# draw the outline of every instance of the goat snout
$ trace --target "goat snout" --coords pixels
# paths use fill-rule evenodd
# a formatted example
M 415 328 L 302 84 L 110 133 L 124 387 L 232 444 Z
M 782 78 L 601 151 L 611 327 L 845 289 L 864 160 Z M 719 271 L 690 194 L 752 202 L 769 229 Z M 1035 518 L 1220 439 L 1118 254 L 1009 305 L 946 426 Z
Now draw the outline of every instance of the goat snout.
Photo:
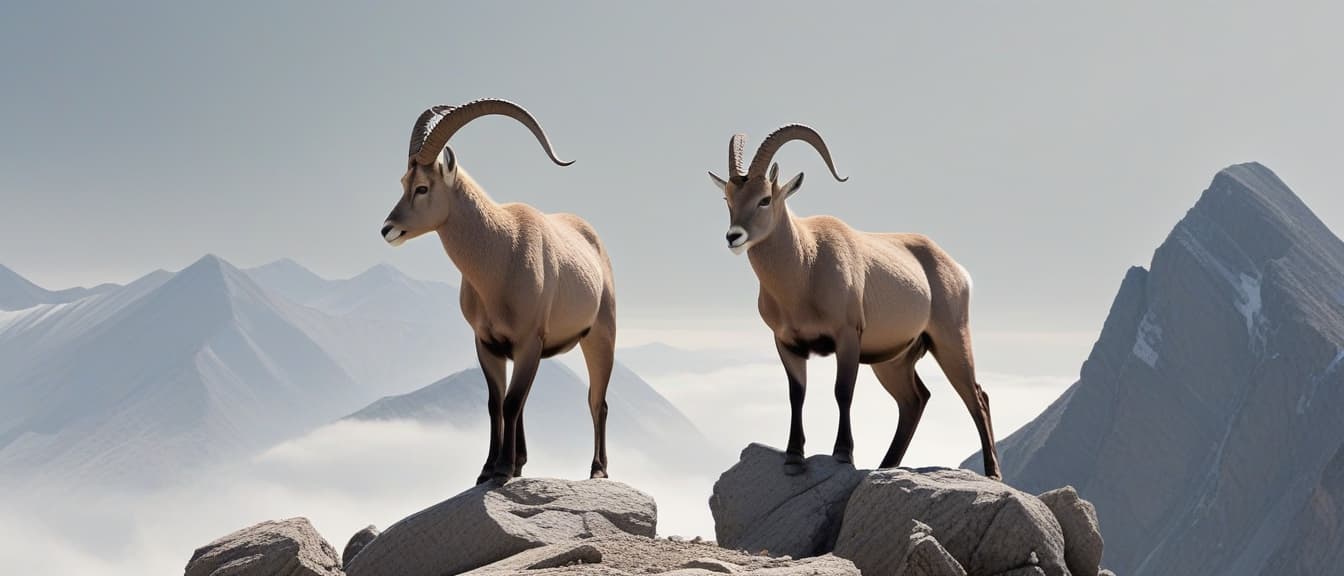
M 740 226 L 733 226 L 727 231 L 726 238 L 729 248 L 735 253 L 740 253 L 744 250 L 749 238 L 749 236 L 745 229 Z
M 381 230 L 381 236 L 386 242 L 394 246 L 398 246 L 405 242 L 406 231 L 399 228 L 387 220 Z

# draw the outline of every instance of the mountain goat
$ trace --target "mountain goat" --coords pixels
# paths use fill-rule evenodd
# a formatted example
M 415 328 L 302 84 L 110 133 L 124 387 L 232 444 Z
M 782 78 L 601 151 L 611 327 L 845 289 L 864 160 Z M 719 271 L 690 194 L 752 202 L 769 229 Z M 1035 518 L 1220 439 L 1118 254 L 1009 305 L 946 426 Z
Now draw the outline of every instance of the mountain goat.
M 970 412 L 980 436 L 986 476 L 1000 478 L 987 395 L 976 382 L 968 321 L 971 280 L 967 272 L 929 238 L 916 234 L 882 234 L 857 231 L 831 216 L 795 217 L 785 201 L 802 186 L 802 172 L 781 185 L 773 158 L 783 144 L 797 139 L 809 143 L 821 156 L 833 176 L 842 183 L 825 143 L 814 129 L 798 124 L 780 127 L 762 142 L 746 172 L 741 171 L 745 136 L 739 133 L 730 139 L 728 180 L 709 174 L 726 197 L 731 222 L 725 239 L 734 253 L 746 253 L 759 282 L 758 312 L 772 331 L 789 383 L 791 422 L 785 465 L 786 474 L 800 474 L 805 467 L 802 409 L 806 386 L 806 361 L 810 354 L 837 355 L 836 399 L 839 406 L 839 427 L 833 453 L 837 460 L 851 462 L 853 447 L 850 411 L 859 364 L 870 364 L 878 380 L 898 404 L 900 415 L 895 436 L 880 466 L 885 468 L 900 465 L 930 395 L 915 370 L 915 362 L 930 351 Z
M 529 128 L 553 162 L 562 166 L 540 126 L 526 110 L 505 100 L 485 99 L 458 106 L 436 106 L 425 111 L 413 126 L 407 168 L 401 180 L 403 192 L 380 231 L 386 242 L 395 246 L 428 232 L 436 231 L 446 252 L 461 273 L 460 307 L 474 332 L 477 355 L 487 383 L 491 434 L 488 455 L 477 483 L 519 476 L 527 459 L 523 419 L 523 408 L 541 360 L 581 346 L 589 374 L 589 403 L 594 431 L 594 453 L 589 476 L 594 478 L 607 477 L 606 433 L 606 393 L 613 367 L 616 330 L 614 283 L 609 257 L 592 226 L 573 214 L 545 214 L 524 203 L 496 204 L 459 164 L 448 142 L 455 133 L 472 120 L 487 115 L 507 115 Z M 514 361 L 511 380 L 505 388 L 506 360 Z

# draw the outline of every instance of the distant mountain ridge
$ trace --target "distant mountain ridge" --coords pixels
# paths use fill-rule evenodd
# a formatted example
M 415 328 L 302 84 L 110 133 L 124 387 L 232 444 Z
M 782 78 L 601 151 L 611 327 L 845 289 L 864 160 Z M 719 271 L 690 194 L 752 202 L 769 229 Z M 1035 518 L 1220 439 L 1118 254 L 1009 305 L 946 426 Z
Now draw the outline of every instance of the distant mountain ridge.
M 1257 163 L 1223 169 L 1155 253 L 1150 269 L 1133 268 L 1126 274 L 1101 334 L 1074 385 L 1036 419 L 998 444 L 1007 482 L 1031 492 L 1070 483 L 1096 505 L 1106 539 L 1105 563 L 1118 573 L 1140 576 L 1177 575 L 1335 574 L 1344 559 L 1344 413 L 1344 251 L 1342 243 L 1273 172 Z M 962 466 L 978 468 L 979 455 L 972 455 Z
M 300 304 L 271 290 L 222 259 L 209 254 L 177 273 L 156 271 L 125 286 L 111 285 L 65 302 L 45 303 L 0 313 L 0 476 L 37 482 L 148 485 L 168 482 L 179 472 L 265 446 L 326 423 L 371 400 L 467 365 L 475 357 L 461 322 L 432 325 L 375 317 L 379 298 L 398 298 L 397 306 L 424 309 L 421 320 L 435 317 L 436 296 L 423 294 L 425 285 L 382 265 L 361 276 L 360 283 L 322 280 L 313 285 L 319 295 L 338 294 L 357 304 L 341 316 Z M 5 285 L 20 286 L 31 284 L 15 274 Z
M 21 310 L 44 304 L 56 304 L 74 301 L 89 296 L 105 293 L 120 288 L 115 284 L 103 284 L 90 288 L 78 287 L 54 291 L 43 288 L 23 277 L 7 267 L 0 265 L 0 311 L 10 311 Z
M 701 470 L 724 457 L 689 419 L 634 372 L 617 362 L 608 390 L 608 445 L 623 445 L 644 454 L 655 465 L 670 471 L 683 472 Z M 531 391 L 524 416 L 530 452 L 562 453 L 576 458 L 592 456 L 592 435 L 577 431 L 591 431 L 591 419 L 587 402 L 588 376 L 577 374 L 559 361 L 549 359 L 543 361 Z M 484 429 L 488 426 L 486 405 L 487 391 L 483 374 L 478 367 L 462 371 L 410 393 L 382 398 L 345 418 L 352 421 L 409 420 L 431 424 L 447 424 L 462 429 Z

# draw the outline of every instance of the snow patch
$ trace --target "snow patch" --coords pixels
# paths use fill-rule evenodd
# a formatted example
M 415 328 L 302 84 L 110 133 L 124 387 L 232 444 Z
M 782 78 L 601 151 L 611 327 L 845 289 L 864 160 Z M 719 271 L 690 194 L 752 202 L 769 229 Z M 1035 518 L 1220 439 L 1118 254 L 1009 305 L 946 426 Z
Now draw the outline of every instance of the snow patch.
M 1136 339 L 1132 349 L 1134 355 L 1151 368 L 1156 368 L 1156 364 L 1160 357 L 1156 347 L 1161 343 L 1162 329 L 1156 322 L 1155 316 L 1150 309 L 1143 317 L 1136 333 Z
M 1248 335 L 1255 336 L 1255 325 L 1260 313 L 1262 305 L 1261 294 L 1261 284 L 1258 278 L 1243 273 L 1239 275 L 1239 282 L 1234 285 L 1238 293 L 1238 301 L 1233 304 L 1245 319 Z

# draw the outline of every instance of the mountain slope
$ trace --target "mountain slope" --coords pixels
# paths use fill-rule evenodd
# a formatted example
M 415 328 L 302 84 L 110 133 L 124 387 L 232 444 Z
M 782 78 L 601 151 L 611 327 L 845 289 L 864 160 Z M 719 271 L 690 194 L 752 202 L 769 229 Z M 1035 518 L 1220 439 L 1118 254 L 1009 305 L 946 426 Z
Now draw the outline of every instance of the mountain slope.
M 1135 267 L 1126 275 L 1101 334 L 1081 372 L 1080 380 L 1034 421 L 999 443 L 1006 482 L 1034 492 L 1069 483 L 1096 505 L 1106 536 L 1106 564 L 1122 575 L 1329 574 L 1337 565 L 1295 555 L 1302 543 L 1313 538 L 1313 551 L 1344 548 L 1339 518 L 1344 517 L 1344 482 L 1339 481 L 1344 437 L 1344 246 L 1270 170 L 1255 163 L 1225 168 L 1154 254 L 1150 271 Z M 979 455 L 972 455 L 962 466 L 979 467 Z
M 717 451 L 703 434 L 678 410 L 636 374 L 618 363 L 615 367 L 608 391 L 608 446 L 624 445 L 646 455 L 660 467 L 681 472 L 699 471 L 708 462 L 717 462 Z M 587 377 L 578 375 L 560 362 L 545 359 L 541 366 L 529 396 L 525 418 L 529 451 L 562 454 L 574 458 L 590 458 L 592 453 L 591 419 L 587 403 Z M 455 374 L 408 394 L 385 397 L 349 416 L 350 420 L 410 420 L 434 424 L 446 424 L 465 429 L 488 427 L 484 376 L 478 367 Z
M 57 477 L 65 481 L 152 483 L 163 481 L 174 470 L 277 441 L 336 416 L 364 397 L 355 381 L 293 321 L 290 304 L 271 298 L 232 265 L 209 255 L 165 281 L 157 274 L 93 302 L 68 304 L 59 309 L 37 310 L 42 319 L 17 318 L 4 333 L 6 341 L 26 343 L 29 349 L 5 353 L 4 383 L 0 390 L 0 472 L 35 472 L 34 478 Z

